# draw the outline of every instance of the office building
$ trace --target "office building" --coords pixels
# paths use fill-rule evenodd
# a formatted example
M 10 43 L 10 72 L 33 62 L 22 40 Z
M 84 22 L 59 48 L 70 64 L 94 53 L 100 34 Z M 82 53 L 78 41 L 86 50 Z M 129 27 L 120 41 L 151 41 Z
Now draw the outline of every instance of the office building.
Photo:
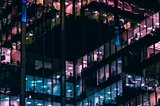
M 159 80 L 159 73 L 160 29 L 160 15 L 158 7 L 149 7 L 146 3 L 143 7 L 142 3 L 125 0 L 98 0 L 94 1 L 90 0 L 79 1 L 49 0 L 0 0 L 0 36 L 1 34 L 0 51 L 1 55 L 0 62 L 0 106 L 109 106 L 113 105 L 120 106 L 154 106 L 158 105 L 160 96 Z

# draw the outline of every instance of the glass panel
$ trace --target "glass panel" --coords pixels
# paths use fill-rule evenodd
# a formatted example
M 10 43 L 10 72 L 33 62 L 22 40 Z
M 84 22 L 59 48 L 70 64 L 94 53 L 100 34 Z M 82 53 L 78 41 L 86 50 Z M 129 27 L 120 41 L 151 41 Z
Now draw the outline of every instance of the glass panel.
M 51 101 L 45 101 L 45 105 L 43 106 L 53 106 Z
M 147 24 L 147 34 L 149 34 L 152 30 L 153 32 L 153 18 L 152 17 L 148 17 L 146 20 Z
M 151 93 L 153 94 L 150 94 L 150 106 L 155 106 L 156 104 L 156 97 L 155 93 Z
M 94 54 L 92 52 L 88 54 L 87 57 L 87 62 L 89 66 L 91 66 L 94 60 L 93 61 L 94 55 L 93 57 Z
M 99 96 L 97 92 L 95 95 L 94 93 L 94 99 L 95 103 L 94 104 L 95 106 L 99 105 Z
M 104 46 L 101 46 L 99 49 L 98 53 L 100 61 L 101 59 L 102 61 L 104 54 Z
M 66 82 L 66 96 L 69 97 L 73 97 L 74 95 L 74 87 L 72 83 Z
M 115 100 L 117 95 L 117 92 L 116 83 L 115 83 L 111 85 L 111 90 L 112 92 L 111 96 L 113 100 Z
M 39 106 L 43 106 L 43 101 L 41 100 L 35 100 L 35 105 Z
M 99 97 L 100 101 L 99 105 L 103 105 L 104 103 L 104 98 L 105 100 L 104 96 L 105 98 L 104 92 L 105 94 L 104 90 L 101 90 L 99 93 Z
M 112 92 L 110 91 L 110 87 L 106 87 L 108 88 L 105 88 L 105 98 L 106 98 L 105 102 L 106 104 L 109 103 L 110 99 L 111 101 L 111 96 Z
M 49 79 L 44 78 L 44 87 L 43 85 L 44 89 L 44 93 L 46 94 L 48 94 L 52 95 L 52 81 L 53 80 Z
M 94 61 L 98 61 L 98 49 L 94 51 Z
M 83 57 L 83 68 L 86 68 L 87 66 L 87 55 Z
M 66 61 L 66 76 L 67 80 L 66 78 L 67 81 L 72 81 L 73 79 L 73 62 Z
M 117 75 L 116 72 L 116 61 L 113 61 L 111 64 L 111 76 L 116 76 Z
M 154 55 L 154 45 L 152 45 L 147 48 L 147 53 L 148 55 L 147 56 L 148 58 Z
M 27 75 L 26 78 L 26 91 L 30 91 L 34 92 L 34 88 L 36 85 L 36 84 L 34 80 L 33 76 L 31 76 Z
M 43 88 L 44 88 L 47 86 L 44 87 L 43 84 L 43 78 L 39 77 L 35 77 L 35 92 L 39 93 L 43 93 Z
M 79 75 L 81 74 L 82 70 L 82 58 L 81 58 L 77 60 L 76 68 L 76 72 L 78 76 L 79 78 L 80 76 Z
M 105 44 L 105 57 L 106 59 L 109 55 L 109 51 L 110 53 L 109 48 L 109 42 Z
M 120 74 L 122 71 L 122 58 L 121 57 L 117 59 L 117 74 Z
M 117 87 L 118 85 L 117 89 L 118 91 L 118 95 L 122 96 L 123 91 L 122 84 L 122 80 L 120 81 L 118 81 Z
M 34 103 L 33 99 L 31 99 L 27 98 L 26 101 L 26 105 L 24 106 L 34 106 Z
M 128 39 L 127 35 L 128 35 L 126 30 L 123 34 L 122 32 L 122 43 L 124 46 L 124 47 L 128 45 Z
M 1 93 L 1 104 L 0 102 L 1 106 L 9 106 L 9 98 L 10 100 L 9 96 L 5 95 L 2 95 Z
M 115 40 L 114 38 L 111 42 L 111 55 L 115 53 Z
M 97 74 L 98 78 L 97 76 L 99 84 L 103 83 L 105 80 L 104 71 L 104 67 L 103 67 L 99 69 Z
M 60 84 L 58 79 L 53 79 L 53 95 L 60 96 Z
M 105 67 L 105 68 L 106 77 L 105 75 L 106 79 L 107 81 L 109 77 L 109 65 L 108 63 Z
M 107 0 L 107 4 L 112 7 L 114 7 L 114 0 Z
M 153 21 L 155 30 L 157 28 L 159 28 L 159 22 L 160 24 L 159 19 L 159 13 L 157 13 L 153 15 Z
M 81 95 L 82 93 L 82 79 L 81 79 L 77 81 L 77 86 L 76 84 L 77 92 L 77 96 Z

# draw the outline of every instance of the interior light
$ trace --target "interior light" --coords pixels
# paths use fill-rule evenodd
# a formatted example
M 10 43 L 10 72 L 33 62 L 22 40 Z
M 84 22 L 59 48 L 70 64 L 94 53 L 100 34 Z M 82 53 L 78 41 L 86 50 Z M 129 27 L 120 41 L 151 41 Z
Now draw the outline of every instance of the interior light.
M 65 5 L 68 5 L 70 3 L 66 2 L 65 1 Z
M 103 14 L 104 17 L 107 17 L 107 14 Z
M 11 54 L 9 53 L 11 52 L 8 48 L 7 53 L 7 54 Z
M 158 21 L 156 24 L 155 22 L 155 25 L 159 25 Z
M 30 18 L 30 22 L 33 22 L 32 18 L 31 20 Z
M 129 86 L 131 84 L 126 84 L 126 86 Z
M 59 18 L 59 15 L 55 16 L 58 18 Z
M 144 28 L 146 28 L 146 25 L 144 25 Z
M 42 106 L 42 104 L 40 103 L 36 104 L 39 106 Z
M 47 86 L 40 86 L 43 88 L 47 88 Z
M 12 48 L 15 49 L 16 49 L 16 43 L 12 43 Z
M 36 83 L 36 81 L 31 81 L 31 83 Z
M 141 84 L 142 88 L 145 84 L 143 83 Z
M 122 63 L 122 61 L 118 61 L 118 63 Z
M 111 92 L 106 92 L 109 94 L 111 94 Z
M 76 87 L 79 87 L 79 85 L 76 85 Z
M 100 51 L 99 54 L 102 54 L 102 51 Z
M 47 106 L 51 106 L 53 105 L 49 105 Z
M 36 84 L 31 84 L 31 86 L 36 86 Z
M 41 83 L 43 81 L 41 80 L 37 80 L 38 83 Z
M 129 78 L 131 78 L 131 75 L 126 76 Z
M 9 97 L 4 98 L 7 100 L 9 100 Z
M 132 81 L 133 83 L 137 83 L 137 81 Z
M 90 9 L 87 8 L 84 10 L 88 11 Z
M 141 78 L 137 78 L 136 80 L 141 81 Z
M 47 83 L 51 85 L 52 83 L 53 82 L 49 82 Z
M 152 30 L 155 31 L 155 29 Z
M 90 103 L 86 103 L 86 105 L 90 105 Z
M 29 33 L 29 36 L 33 36 L 33 33 Z
M 19 101 L 19 99 L 16 100 Z
M 115 88 L 114 90 L 119 90 L 119 88 Z
M 149 27 L 146 29 L 151 30 L 152 30 L 152 27 Z
M 103 99 L 103 96 L 100 96 L 100 99 Z
M 68 67 L 69 70 L 72 70 L 74 68 L 72 67 Z
M 67 92 L 72 92 L 72 90 L 70 89 L 68 89 Z
M 31 102 L 26 102 L 27 104 L 31 104 Z
M 94 11 L 95 14 L 99 13 L 97 12 L 99 11 Z
M 31 98 L 31 95 L 29 95 L 29 98 Z
M 88 62 L 85 60 L 82 62 L 85 64 Z
M 57 79 L 60 78 L 60 75 L 57 75 Z

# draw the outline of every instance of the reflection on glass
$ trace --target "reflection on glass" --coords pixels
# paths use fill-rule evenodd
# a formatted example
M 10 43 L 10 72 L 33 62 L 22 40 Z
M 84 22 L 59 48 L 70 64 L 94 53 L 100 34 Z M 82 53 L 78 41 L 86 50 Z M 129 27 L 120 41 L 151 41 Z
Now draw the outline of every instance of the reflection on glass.
M 118 82 L 111 85 L 112 86 L 107 87 L 104 89 L 103 89 L 100 91 L 92 95 L 84 100 L 79 102 L 78 104 L 80 104 L 77 106 L 82 106 L 82 101 L 85 105 L 89 106 L 96 105 L 94 106 L 105 104 L 107 104 L 111 102 L 115 101 L 116 97 L 121 94 L 122 96 L 122 81 L 118 81 Z
M 14 96 L 8 97 L 10 96 L 6 95 L 1 94 L 0 96 L 1 98 L 0 105 L 3 106 L 11 106 L 9 105 L 16 106 L 20 106 L 19 103 L 19 97 Z

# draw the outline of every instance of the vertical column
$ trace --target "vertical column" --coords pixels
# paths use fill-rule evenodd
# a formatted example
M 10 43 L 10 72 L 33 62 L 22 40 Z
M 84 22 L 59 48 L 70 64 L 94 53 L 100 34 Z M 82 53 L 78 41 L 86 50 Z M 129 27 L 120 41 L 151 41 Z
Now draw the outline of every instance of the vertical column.
M 77 61 L 74 61 L 73 64 L 73 69 L 74 81 L 74 85 L 73 83 L 74 87 L 74 106 L 78 105 L 77 104 L 77 86 L 76 88 L 77 82 L 77 78 L 76 69 Z M 73 21 L 77 20 L 76 19 L 76 11 L 77 13 L 76 8 L 76 0 L 72 0 L 73 6 L 72 4 L 73 8 L 72 6 Z M 76 47 L 75 46 L 75 37 L 73 37 L 73 49 L 74 51 Z M 76 28 L 76 24 L 74 22 L 73 24 L 73 28 Z M 73 55 L 74 59 L 76 57 L 74 52 Z M 75 33 L 75 30 L 73 30 L 73 33 Z
M 26 59 L 25 61 L 26 53 L 26 46 L 25 48 L 26 44 L 26 37 L 25 39 L 26 31 L 26 23 L 25 25 L 26 19 L 26 1 L 24 0 L 22 0 L 22 23 L 21 28 L 22 32 L 21 45 L 21 84 L 20 99 L 20 106 L 25 106 L 25 78 L 26 74 L 25 76 L 26 71 L 25 66 L 26 68 Z
M 74 106 L 77 106 L 77 86 L 76 88 L 77 82 L 77 74 L 76 69 L 77 61 L 74 61 L 73 66 L 74 66 L 73 70 L 74 68 L 73 72 L 74 70 L 73 74 L 74 72 L 73 76 L 74 74 Z
M 114 0 L 115 7 L 114 8 L 114 15 L 115 29 L 115 41 L 116 39 L 115 44 L 115 52 L 117 52 L 117 46 L 120 46 L 120 42 L 119 31 L 119 26 L 120 28 L 119 23 L 119 17 L 117 13 L 116 12 L 117 8 L 118 10 L 118 0 Z
M 76 0 L 72 0 L 73 5 L 72 6 L 72 13 L 75 20 L 76 17 Z
M 114 8 L 114 16 L 115 26 L 119 26 L 119 21 L 118 14 L 116 14 L 116 9 L 118 9 L 118 0 L 114 0 L 115 7 Z
M 66 70 L 65 63 L 65 58 L 66 60 L 65 56 L 66 52 L 65 51 L 66 47 L 65 46 L 65 0 L 60 0 L 60 18 L 61 32 L 61 68 L 62 66 L 61 71 L 61 106 L 66 106 L 66 81 L 65 68 Z
M 26 49 L 25 45 L 25 41 L 26 27 L 24 22 L 22 22 L 22 36 L 21 51 L 21 87 L 20 102 L 20 106 L 25 106 L 25 76 L 26 70 L 25 69 L 26 65 L 25 67 L 26 63 L 25 61 L 27 60 L 25 60 L 26 54 L 25 55 L 26 50 L 24 49 Z

